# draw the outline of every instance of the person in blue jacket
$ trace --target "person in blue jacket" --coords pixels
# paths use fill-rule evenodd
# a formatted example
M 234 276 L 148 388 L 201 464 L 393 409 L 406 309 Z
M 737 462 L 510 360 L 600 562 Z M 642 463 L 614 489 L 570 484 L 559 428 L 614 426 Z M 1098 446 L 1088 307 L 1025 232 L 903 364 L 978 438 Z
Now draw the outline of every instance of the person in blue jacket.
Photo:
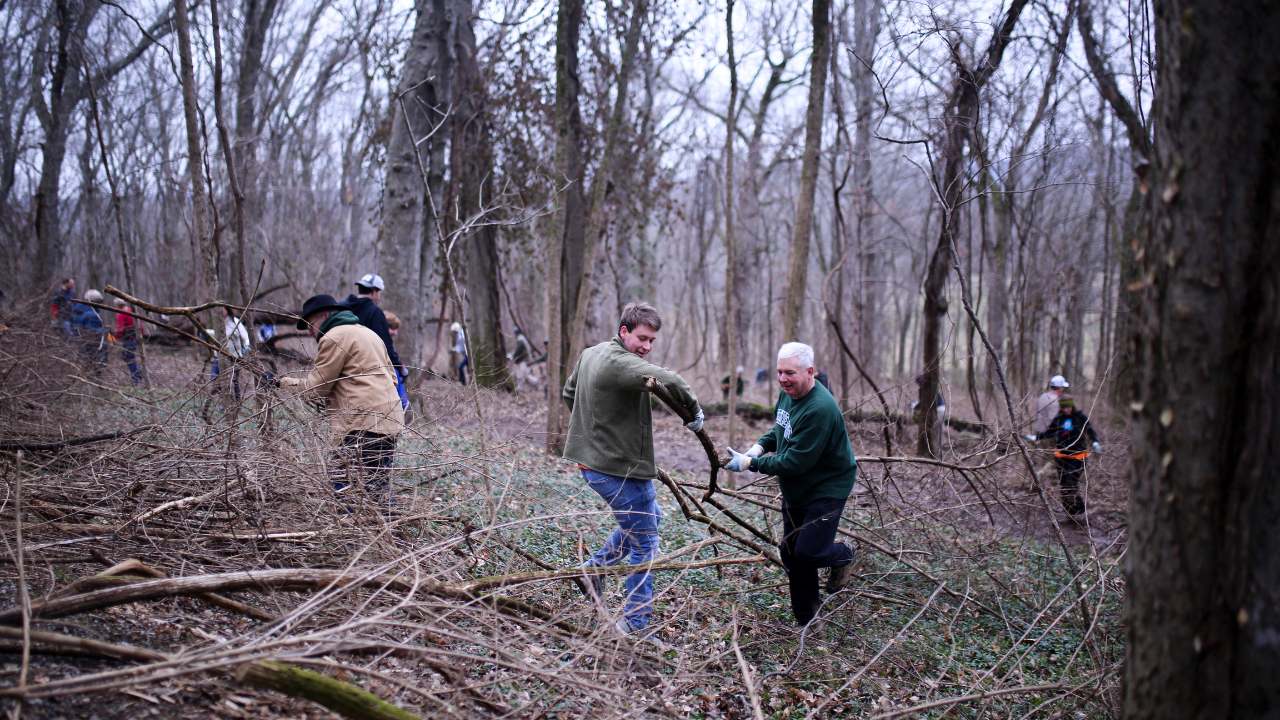
M 79 339 L 82 358 L 90 365 L 95 376 L 101 374 L 108 361 L 107 332 L 100 315 L 94 306 L 79 301 L 72 301 L 70 324 L 73 336 Z M 103 299 L 102 293 L 95 289 L 89 289 L 84 296 L 84 300 L 93 303 L 101 303 Z

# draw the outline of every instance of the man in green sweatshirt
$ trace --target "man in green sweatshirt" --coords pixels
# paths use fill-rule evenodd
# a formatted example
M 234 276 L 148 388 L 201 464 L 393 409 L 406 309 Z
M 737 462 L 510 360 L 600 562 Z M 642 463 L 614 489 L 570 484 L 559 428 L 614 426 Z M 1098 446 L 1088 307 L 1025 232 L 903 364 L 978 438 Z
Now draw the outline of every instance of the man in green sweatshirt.
M 847 584 L 853 575 L 854 549 L 848 544 L 834 542 L 841 514 L 856 477 L 856 464 L 842 414 L 830 392 L 816 381 L 813 348 L 799 342 L 788 342 L 778 350 L 777 373 L 782 392 L 778 397 L 775 424 L 746 454 L 729 448 L 732 458 L 725 468 L 732 471 L 752 470 L 777 477 L 783 498 L 784 533 L 779 552 L 788 573 L 793 614 L 799 624 L 804 625 L 813 619 L 820 604 L 818 568 L 831 567 L 827 592 L 836 592 Z
M 645 360 L 663 323 L 655 308 L 643 303 L 630 303 L 624 309 L 618 325 L 618 336 L 583 351 L 561 394 L 571 411 L 564 458 L 577 462 L 587 484 L 609 504 L 618 525 L 604 544 L 583 566 L 611 566 L 627 561 L 634 566 L 654 560 L 658 552 L 658 525 L 661 515 L 653 484 L 655 473 L 650 396 L 645 387 L 645 377 L 655 377 L 696 416 L 687 426 L 696 433 L 703 425 L 703 412 L 687 383 L 677 374 Z M 624 616 L 615 625 L 623 633 L 640 632 L 649 625 L 652 614 L 653 583 L 649 572 L 640 570 L 627 576 Z M 595 602 L 599 602 L 604 584 L 602 575 L 587 575 L 585 579 Z

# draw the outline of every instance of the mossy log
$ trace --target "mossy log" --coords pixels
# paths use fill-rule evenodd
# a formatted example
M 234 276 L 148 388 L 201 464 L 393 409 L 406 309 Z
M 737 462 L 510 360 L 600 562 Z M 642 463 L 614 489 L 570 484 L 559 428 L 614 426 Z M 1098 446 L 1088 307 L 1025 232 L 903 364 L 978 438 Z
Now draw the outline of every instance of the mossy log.
M 321 673 L 278 661 L 258 661 L 242 667 L 237 674 L 239 681 L 254 687 L 272 690 L 297 698 L 317 703 L 343 716 L 357 720 L 421 720 L 419 716 L 391 703 L 372 693 L 351 683 L 340 680 Z

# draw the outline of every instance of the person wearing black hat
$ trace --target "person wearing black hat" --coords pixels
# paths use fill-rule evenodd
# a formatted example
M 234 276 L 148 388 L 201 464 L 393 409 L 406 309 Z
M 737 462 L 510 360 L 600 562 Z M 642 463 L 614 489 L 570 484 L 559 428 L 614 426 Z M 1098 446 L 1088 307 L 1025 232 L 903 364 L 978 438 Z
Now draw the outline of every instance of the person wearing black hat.
M 1054 454 L 1055 462 L 1058 468 L 1062 502 L 1068 513 L 1074 516 L 1083 513 L 1085 508 L 1079 489 L 1086 459 L 1091 451 L 1100 453 L 1102 449 L 1098 436 L 1085 412 L 1076 408 L 1072 397 L 1064 394 L 1058 398 L 1059 411 L 1046 429 L 1039 433 L 1026 435 L 1025 439 L 1032 441 L 1043 439 L 1053 439 L 1057 448 Z
M 315 295 L 304 303 L 297 326 L 317 339 L 318 347 L 314 368 L 303 378 L 281 378 L 280 386 L 296 388 L 305 399 L 324 400 L 338 454 L 331 471 L 336 494 L 348 494 L 355 479 L 385 504 L 389 499 L 389 471 L 393 461 L 397 437 L 404 427 L 404 413 L 396 388 L 396 371 L 380 338 L 361 323 L 351 310 L 328 295 Z

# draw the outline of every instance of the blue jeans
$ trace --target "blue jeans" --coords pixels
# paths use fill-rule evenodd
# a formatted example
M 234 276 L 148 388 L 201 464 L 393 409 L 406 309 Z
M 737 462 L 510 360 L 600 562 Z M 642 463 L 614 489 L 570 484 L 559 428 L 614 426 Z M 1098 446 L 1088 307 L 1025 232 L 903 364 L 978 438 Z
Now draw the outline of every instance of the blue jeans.
M 614 566 L 626 560 L 629 564 L 642 564 L 657 558 L 659 546 L 658 526 L 661 516 L 652 479 L 629 479 L 584 468 L 581 473 L 592 489 L 605 500 L 613 511 L 618 524 L 605 543 L 586 563 L 590 566 Z M 624 614 L 631 629 L 638 630 L 649 626 L 652 614 L 653 583 L 650 571 L 642 571 L 629 574 L 625 581 L 626 598 Z

